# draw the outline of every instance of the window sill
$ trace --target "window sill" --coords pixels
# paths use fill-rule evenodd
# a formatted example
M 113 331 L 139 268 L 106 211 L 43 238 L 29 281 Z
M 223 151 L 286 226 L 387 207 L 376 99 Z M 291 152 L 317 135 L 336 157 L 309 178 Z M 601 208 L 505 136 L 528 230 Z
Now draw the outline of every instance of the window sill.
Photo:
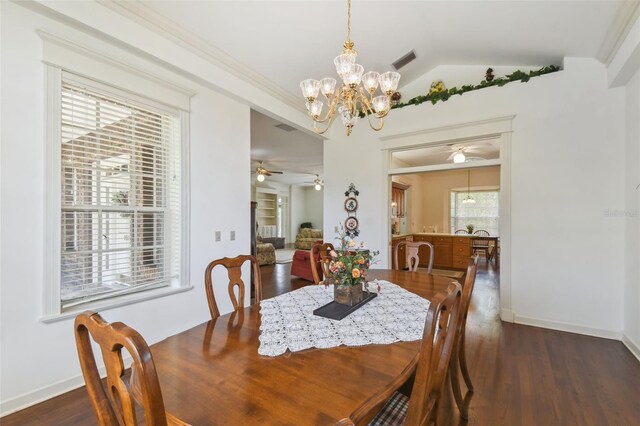
M 40 321 L 44 323 L 52 323 L 76 317 L 79 313 L 89 310 L 98 311 L 102 311 L 137 303 L 144 301 L 159 298 L 192 290 L 194 286 L 186 286 L 177 288 L 173 287 L 165 287 L 138 293 L 129 294 L 117 298 L 91 302 L 73 308 L 64 312 L 41 316 Z

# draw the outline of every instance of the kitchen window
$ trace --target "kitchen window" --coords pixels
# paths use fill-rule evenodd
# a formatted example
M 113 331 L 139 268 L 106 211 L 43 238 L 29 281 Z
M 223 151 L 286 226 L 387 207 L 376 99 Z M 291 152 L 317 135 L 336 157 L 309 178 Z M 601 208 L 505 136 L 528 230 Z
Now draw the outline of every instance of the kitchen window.
M 499 190 L 490 190 L 488 191 L 451 191 L 450 197 L 451 203 L 450 222 L 452 235 L 457 230 L 466 230 L 468 225 L 473 225 L 474 231 L 479 230 L 487 230 L 491 236 L 499 236 Z M 463 201 L 469 195 L 476 203 L 464 203 Z

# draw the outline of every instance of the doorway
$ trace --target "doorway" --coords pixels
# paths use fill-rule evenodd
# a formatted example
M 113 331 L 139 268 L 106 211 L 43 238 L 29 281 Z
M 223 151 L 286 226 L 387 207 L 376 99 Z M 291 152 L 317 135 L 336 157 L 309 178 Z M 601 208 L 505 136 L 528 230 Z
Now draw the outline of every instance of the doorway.
M 397 181 L 411 185 L 409 190 L 414 196 L 408 198 L 406 206 L 408 216 L 420 206 L 415 194 L 420 192 L 419 185 L 414 185 L 409 182 L 410 176 L 426 173 L 453 171 L 462 172 L 469 170 L 473 179 L 473 173 L 484 168 L 495 167 L 499 176 L 498 193 L 498 220 L 499 250 L 500 316 L 502 320 L 512 322 L 510 270 L 510 224 L 511 220 L 510 203 L 511 194 L 510 175 L 511 136 L 513 115 L 479 122 L 467 123 L 391 136 L 382 137 L 383 150 L 387 152 L 387 170 L 388 188 L 383 208 L 388 214 L 388 224 L 392 223 L 394 210 L 392 204 L 392 182 Z M 452 193 L 464 193 L 464 187 L 449 193 L 448 200 L 443 204 L 449 207 L 448 215 L 442 207 L 440 220 L 422 221 L 426 223 L 418 223 L 414 220 L 409 228 L 419 234 L 437 231 L 444 231 L 450 235 L 455 235 L 456 226 L 463 221 L 457 221 L 456 212 L 451 213 L 451 207 L 456 205 Z M 472 188 L 472 184 L 467 184 L 468 194 L 459 197 L 461 202 L 466 195 L 473 195 L 471 190 L 492 189 L 482 188 L 480 184 Z M 488 144 L 498 148 L 478 152 L 478 144 Z M 392 248 L 393 241 L 392 226 L 388 226 L 388 247 Z M 455 162 L 453 157 L 460 153 L 464 154 L 464 159 L 457 158 Z M 394 253 L 390 250 L 388 258 L 390 265 Z M 473 146 L 473 149 L 459 149 L 466 146 Z

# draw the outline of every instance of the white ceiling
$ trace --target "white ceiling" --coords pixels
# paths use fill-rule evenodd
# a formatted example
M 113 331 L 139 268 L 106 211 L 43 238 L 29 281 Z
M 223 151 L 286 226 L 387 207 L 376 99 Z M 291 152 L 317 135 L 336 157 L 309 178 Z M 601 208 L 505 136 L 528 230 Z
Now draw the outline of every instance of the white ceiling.
M 359 54 L 358 61 L 368 70 L 383 72 L 391 69 L 391 63 L 414 48 L 418 58 L 401 70 L 401 87 L 417 79 L 439 65 L 469 65 L 530 67 L 561 63 L 564 56 L 602 58 L 611 54 L 613 42 L 623 29 L 619 28 L 630 2 L 614 1 L 536 1 L 368 1 L 352 0 L 352 39 Z M 247 75 L 259 76 L 261 84 L 303 109 L 304 101 L 299 90 L 299 81 L 308 78 L 336 77 L 332 59 L 340 53 L 346 36 L 346 0 L 324 1 L 238 1 L 187 0 L 171 1 L 141 0 L 135 3 L 137 14 L 155 20 L 169 35 L 178 34 L 215 57 L 226 54 L 235 68 Z M 322 173 L 322 142 L 298 130 L 288 133 L 273 127 L 278 122 L 253 111 L 252 116 L 252 160 L 264 160 L 267 168 L 291 172 L 271 179 L 292 183 L 312 180 L 314 173 Z M 426 161 L 442 161 L 437 156 Z
M 414 48 L 418 58 L 401 70 L 401 85 L 409 83 L 438 65 L 451 64 L 478 65 L 537 65 L 560 64 L 563 56 L 596 57 L 623 1 L 360 1 L 354 0 L 352 6 L 352 38 L 359 53 L 358 61 L 366 68 L 383 72 L 391 69 L 391 63 Z M 212 46 L 216 47 L 297 97 L 303 102 L 298 84 L 302 79 L 311 78 L 336 77 L 332 59 L 340 53 L 346 36 L 346 1 L 144 1 L 145 5 Z
M 251 171 L 255 171 L 258 161 L 264 161 L 264 167 L 269 170 L 284 171 L 283 175 L 273 175 L 266 178 L 270 180 L 289 183 L 301 183 L 314 181 L 315 174 L 323 175 L 323 144 L 321 139 L 309 135 L 298 130 L 286 131 L 275 126 L 281 123 L 252 109 L 250 118 L 251 128 Z
M 499 138 L 477 140 L 462 143 L 450 144 L 431 147 L 394 152 L 391 159 L 400 161 L 405 164 L 394 164 L 395 167 L 410 167 L 434 165 L 452 163 L 451 154 L 458 149 L 463 149 L 468 162 L 474 159 L 498 159 L 500 153 Z

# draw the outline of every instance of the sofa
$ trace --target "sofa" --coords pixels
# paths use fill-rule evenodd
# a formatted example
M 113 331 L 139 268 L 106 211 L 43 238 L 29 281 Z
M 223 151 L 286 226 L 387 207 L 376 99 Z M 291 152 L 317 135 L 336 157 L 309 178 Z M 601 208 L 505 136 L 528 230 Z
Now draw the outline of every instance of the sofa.
M 310 250 L 314 243 L 320 240 L 321 242 L 323 239 L 323 231 L 319 229 L 304 228 L 300 230 L 300 231 L 296 237 L 295 246 L 296 249 Z
M 256 237 L 256 256 L 259 266 L 274 264 L 276 263 L 275 248 L 273 244 L 269 243 L 264 243 L 260 237 Z
M 285 238 L 283 237 L 262 237 L 263 243 L 269 243 L 273 245 L 275 249 L 284 249 L 285 247 Z

